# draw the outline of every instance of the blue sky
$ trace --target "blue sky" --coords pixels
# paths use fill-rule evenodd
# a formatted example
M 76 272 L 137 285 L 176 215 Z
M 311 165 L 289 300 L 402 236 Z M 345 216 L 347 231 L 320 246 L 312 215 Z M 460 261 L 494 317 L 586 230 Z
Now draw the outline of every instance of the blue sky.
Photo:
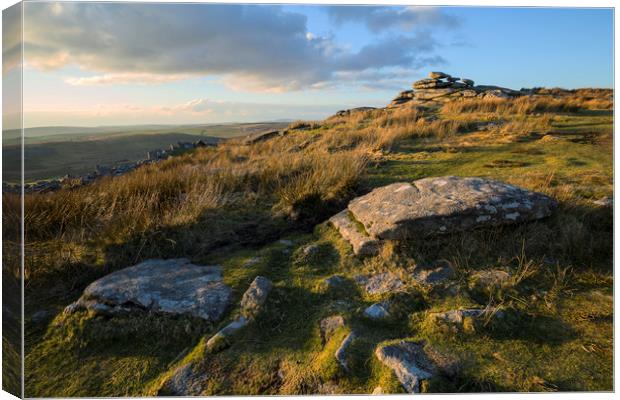
M 582 87 L 613 87 L 613 9 L 460 7 L 374 7 L 278 6 L 179 4 L 49 3 L 27 3 L 24 21 L 25 48 L 24 93 L 25 125 L 103 125 L 157 123 L 198 123 L 270 120 L 284 118 L 320 119 L 340 109 L 364 105 L 385 106 L 399 91 L 409 89 L 412 82 L 436 69 L 483 83 L 515 88 L 541 86 L 573 88 Z M 11 57 L 7 57 L 9 37 L 4 36 L 4 71 L 10 70 Z M 16 73 L 5 71 L 5 80 Z

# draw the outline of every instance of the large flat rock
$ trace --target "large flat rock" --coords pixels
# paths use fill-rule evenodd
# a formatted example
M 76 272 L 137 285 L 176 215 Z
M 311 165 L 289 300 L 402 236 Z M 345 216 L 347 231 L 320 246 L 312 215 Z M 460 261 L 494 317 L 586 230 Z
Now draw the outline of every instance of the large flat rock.
M 410 183 L 396 183 L 378 188 L 367 194 L 350 201 L 348 208 L 372 238 L 398 240 L 416 238 L 471 229 L 479 227 L 509 224 L 539 219 L 549 216 L 558 204 L 555 200 L 542 194 L 530 191 L 497 181 L 476 178 L 447 176 L 438 178 L 426 178 Z
M 231 288 L 222 282 L 222 269 L 218 266 L 203 266 L 191 264 L 188 259 L 153 259 L 112 273 L 90 284 L 78 301 L 67 307 L 68 312 L 80 309 L 86 309 L 105 314 L 113 314 L 121 312 L 146 311 L 188 315 L 201 318 L 211 322 L 219 321 L 231 299 Z

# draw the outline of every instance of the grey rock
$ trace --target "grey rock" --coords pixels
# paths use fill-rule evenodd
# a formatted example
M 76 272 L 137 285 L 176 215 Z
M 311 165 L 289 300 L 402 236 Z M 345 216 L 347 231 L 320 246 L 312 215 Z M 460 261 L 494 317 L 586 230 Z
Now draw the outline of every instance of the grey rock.
M 290 240 L 286 239 L 283 239 L 279 240 L 279 243 L 288 247 L 293 246 L 293 242 Z
M 241 302 L 241 311 L 244 316 L 248 318 L 253 318 L 258 312 L 265 302 L 273 286 L 271 281 L 266 278 L 261 276 L 257 276 L 243 295 Z
M 337 229 L 344 239 L 348 241 L 352 245 L 354 254 L 361 256 L 373 256 L 379 253 L 381 246 L 381 242 L 375 238 L 371 237 L 365 232 L 364 233 L 363 228 L 350 219 L 348 210 L 346 209 L 335 215 L 329 219 L 329 222 Z
M 123 312 L 146 311 L 188 315 L 201 318 L 211 322 L 219 321 L 231 299 L 231 289 L 222 282 L 222 268 L 218 266 L 201 266 L 192 264 L 186 259 L 153 259 L 112 273 L 90 284 L 77 302 L 67 307 L 64 312 L 70 313 L 82 309 L 110 315 Z
M 378 347 L 375 352 L 376 357 L 385 365 L 393 370 L 397 378 L 405 390 L 409 393 L 419 393 L 421 381 L 429 379 L 440 373 L 448 375 L 454 375 L 456 370 L 456 361 L 453 359 L 440 354 L 429 347 L 422 341 L 411 341 L 403 340 L 397 343 Z
M 331 338 L 335 332 L 339 329 L 343 328 L 345 326 L 345 322 L 343 317 L 339 315 L 335 315 L 337 316 L 333 316 L 327 317 L 322 319 L 319 324 L 321 335 L 321 337 L 323 344 L 327 343 Z
M 396 183 L 378 188 L 367 194 L 350 201 L 348 208 L 363 225 L 371 237 L 382 239 L 403 240 L 472 229 L 479 227 L 503 225 L 539 219 L 549 216 L 558 204 L 555 200 L 542 194 L 533 192 L 501 182 L 479 178 L 448 177 L 426 178 L 410 183 Z
M 364 287 L 364 290 L 371 295 L 379 295 L 400 290 L 404 285 L 402 281 L 395 275 L 388 272 L 377 274 L 376 275 L 366 276 L 359 275 L 355 277 L 356 282 Z
M 348 348 L 355 339 L 357 335 L 353 332 L 350 332 L 345 338 L 335 353 L 335 358 L 343 368 L 347 372 L 349 369 L 346 354 Z
M 369 318 L 375 320 L 382 320 L 390 317 L 389 311 L 389 307 L 387 303 L 382 302 L 380 303 L 375 303 L 368 307 L 364 311 L 364 315 Z
M 446 260 L 439 260 L 429 264 L 417 266 L 416 267 L 413 272 L 413 277 L 417 282 L 428 285 L 433 285 L 441 283 L 453 278 L 454 274 L 454 269 L 451 264 L 451 263 Z

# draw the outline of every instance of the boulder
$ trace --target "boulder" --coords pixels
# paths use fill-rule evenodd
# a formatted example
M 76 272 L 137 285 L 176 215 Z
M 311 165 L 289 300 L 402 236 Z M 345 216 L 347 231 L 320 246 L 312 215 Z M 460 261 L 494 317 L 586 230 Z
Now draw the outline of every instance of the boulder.
M 451 263 L 446 260 L 440 260 L 427 264 L 423 264 L 416 267 L 413 272 L 413 279 L 422 284 L 431 285 L 438 284 L 450 279 L 454 276 L 454 269 L 451 264 Z
M 219 321 L 231 299 L 231 288 L 222 282 L 222 268 L 218 266 L 203 266 L 191 264 L 188 259 L 152 259 L 110 274 L 90 284 L 84 291 L 80 299 L 65 309 L 67 313 L 85 309 L 104 314 L 114 314 L 124 312 L 145 311 L 188 315 L 201 318 L 210 322 Z
M 404 284 L 397 276 L 388 272 L 376 274 L 377 275 L 365 276 L 359 275 L 355 277 L 357 283 L 363 286 L 364 290 L 370 295 L 379 295 L 400 290 Z
M 375 353 L 376 357 L 385 365 L 393 371 L 405 390 L 409 393 L 420 393 L 420 385 L 421 381 L 429 379 L 441 373 L 452 376 L 456 373 L 456 360 L 442 355 L 426 345 L 424 341 L 414 341 L 402 340 L 396 343 L 377 347 Z
M 399 240 L 418 238 L 488 226 L 495 226 L 535 220 L 549 216 L 556 207 L 558 203 L 550 197 L 501 182 L 479 178 L 448 177 L 426 178 L 410 183 L 396 183 L 378 188 L 363 196 L 356 198 L 349 203 L 348 208 L 372 238 Z
M 473 86 L 474 85 L 474 81 L 470 79 L 466 79 L 464 78 L 460 80 L 462 81 L 465 85 L 469 86 Z
M 363 229 L 362 225 L 355 222 L 351 219 L 348 210 L 344 210 L 329 219 L 329 222 L 337 229 L 344 239 L 348 241 L 352 245 L 354 254 L 361 256 L 373 256 L 379 253 L 381 242 L 375 238 L 370 237 Z
M 272 288 L 272 282 L 268 279 L 261 276 L 257 276 L 243 295 L 241 302 L 241 311 L 242 315 L 250 319 L 256 315 L 266 300 L 268 295 Z

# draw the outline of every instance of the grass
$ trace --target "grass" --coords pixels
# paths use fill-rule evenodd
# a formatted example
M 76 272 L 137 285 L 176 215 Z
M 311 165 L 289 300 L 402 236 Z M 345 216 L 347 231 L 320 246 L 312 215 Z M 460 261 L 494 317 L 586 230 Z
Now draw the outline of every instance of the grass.
M 379 386 L 389 393 L 403 391 L 392 372 L 375 359 L 375 346 L 402 338 L 421 340 L 459 360 L 460 372 L 455 379 L 437 377 L 422 387 L 432 392 L 612 390 L 613 321 L 612 276 L 612 210 L 591 202 L 612 194 L 612 111 L 593 111 L 584 103 L 576 110 L 562 106 L 539 113 L 522 112 L 539 106 L 516 101 L 501 108 L 478 107 L 458 112 L 448 107 L 429 109 L 372 110 L 310 124 L 294 123 L 288 135 L 250 146 L 239 145 L 232 141 L 215 149 L 204 149 L 81 189 L 27 197 L 26 315 L 44 308 L 57 315 L 47 323 L 26 325 L 27 396 L 125 396 L 161 394 L 165 381 L 176 368 L 190 360 L 201 377 L 202 394 L 270 394 L 369 393 Z M 383 184 L 441 175 L 481 176 L 505 181 L 552 195 L 561 202 L 553 217 L 530 224 L 454 234 L 432 240 L 388 244 L 379 257 L 356 259 L 350 247 L 324 220 L 342 209 L 351 198 Z M 60 312 L 96 277 L 147 258 L 189 256 L 194 262 L 224 266 L 224 279 L 233 289 L 234 301 L 224 320 L 215 327 L 182 318 L 141 315 L 104 319 L 81 313 L 65 317 Z M 236 336 L 231 347 L 211 355 L 204 352 L 205 340 L 234 317 L 242 294 L 257 274 L 273 280 L 274 288 L 260 316 Z M 505 316 L 469 322 L 460 330 L 438 328 L 428 314 L 459 307 L 499 307 Z M 411 269 L 417 264 L 439 259 L 449 260 L 456 268 L 456 278 L 450 287 L 423 288 L 411 279 Z M 388 271 L 397 275 L 405 284 L 403 292 L 372 296 L 363 293 L 352 280 L 356 275 Z M 481 291 L 470 288 L 470 276 L 487 268 L 508 271 L 513 278 L 497 289 Z M 348 323 L 325 346 L 320 339 L 319 320 L 339 313 Z M 395 316 L 382 324 L 363 318 L 363 310 L 375 302 L 390 299 Z M 346 372 L 336 362 L 332 354 L 349 331 L 359 334 L 349 351 L 350 371 Z M 325 293 L 321 282 L 335 273 L 347 278 L 346 290 Z M 303 247 L 315 243 L 320 251 L 305 257 Z M 4 195 L 4 208 L 15 207 L 15 199 Z M 290 248 L 278 241 L 282 237 L 294 241 Z M 571 106 L 578 100 L 564 99 Z

